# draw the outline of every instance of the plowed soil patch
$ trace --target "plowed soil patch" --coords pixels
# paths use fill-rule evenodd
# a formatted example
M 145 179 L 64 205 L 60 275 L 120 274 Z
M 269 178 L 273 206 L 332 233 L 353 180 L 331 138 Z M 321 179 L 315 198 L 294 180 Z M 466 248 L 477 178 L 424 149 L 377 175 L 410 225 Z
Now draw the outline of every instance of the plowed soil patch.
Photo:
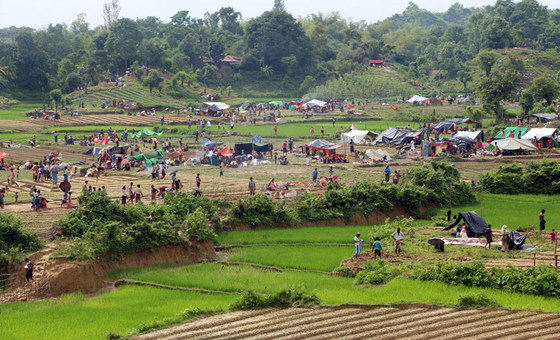
M 560 323 L 560 314 L 494 309 L 462 309 L 415 305 L 403 305 L 399 306 L 354 306 L 310 308 L 271 308 L 258 311 L 236 312 L 200 318 L 185 324 L 131 338 L 138 340 L 159 339 L 338 339 L 373 338 L 380 337 L 384 339 L 463 339 L 499 337 L 508 334 L 510 338 L 523 339 L 542 337 L 554 338 L 560 328 L 556 326 L 551 328 L 545 325 L 556 325 Z M 474 325 L 458 322 L 469 315 L 484 315 L 484 319 Z M 499 325 L 489 331 L 483 325 Z

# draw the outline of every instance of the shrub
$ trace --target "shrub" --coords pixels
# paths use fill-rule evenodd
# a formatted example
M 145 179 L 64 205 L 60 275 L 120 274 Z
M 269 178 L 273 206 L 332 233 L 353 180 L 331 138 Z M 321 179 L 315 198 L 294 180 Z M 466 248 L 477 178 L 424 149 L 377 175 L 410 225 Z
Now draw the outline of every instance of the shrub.
M 514 164 L 500 167 L 493 173 L 488 173 L 482 176 L 478 184 L 479 188 L 483 186 L 485 191 L 498 194 L 519 194 L 523 193 L 534 194 L 555 194 L 560 193 L 560 163 L 544 159 L 539 162 L 530 162 L 524 168 Z
M 207 219 L 204 213 L 201 208 L 196 208 L 198 209 L 186 217 L 185 221 L 181 224 L 181 229 L 185 235 L 187 235 L 188 239 L 197 241 L 202 242 L 210 240 L 214 240 L 216 236 L 213 231 L 209 228 Z
M 235 310 L 245 310 L 256 309 L 266 307 L 302 306 L 310 307 L 311 306 L 319 305 L 321 302 L 320 298 L 313 294 L 306 294 L 301 287 L 289 287 L 274 294 L 266 295 L 257 294 L 252 291 L 245 292 L 239 300 L 232 304 L 230 309 Z
M 0 265 L 4 266 L 7 273 L 10 265 L 13 263 L 18 262 L 23 252 L 30 252 L 40 248 L 41 244 L 37 234 L 27 232 L 22 229 L 20 220 L 11 215 L 0 215 Z
M 252 225 L 288 222 L 292 221 L 292 217 L 288 210 L 282 205 L 273 203 L 272 199 L 263 194 L 256 194 L 245 199 L 241 199 L 235 204 L 230 212 L 230 217 L 233 222 L 247 222 Z
M 401 267 L 393 265 L 388 264 L 382 260 L 376 260 L 374 261 L 368 261 L 364 270 L 361 271 L 356 275 L 355 284 L 368 285 L 375 285 L 382 284 L 386 283 L 401 273 Z
M 334 275 L 342 277 L 351 278 L 356 277 L 356 275 L 357 273 L 345 266 L 340 266 L 334 270 Z
M 457 307 L 462 308 L 471 308 L 487 307 L 496 308 L 502 306 L 497 302 L 495 298 L 489 297 L 482 293 L 478 294 L 470 294 L 462 295 L 458 298 L 457 303 Z

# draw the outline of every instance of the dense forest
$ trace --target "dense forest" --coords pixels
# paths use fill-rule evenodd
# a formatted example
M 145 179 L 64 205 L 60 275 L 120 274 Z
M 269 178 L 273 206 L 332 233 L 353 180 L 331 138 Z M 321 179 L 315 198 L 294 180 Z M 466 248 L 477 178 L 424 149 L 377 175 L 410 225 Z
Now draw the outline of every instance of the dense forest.
M 460 89 L 476 90 L 485 100 L 486 109 L 500 116 L 502 100 L 519 99 L 528 113 L 537 104 L 550 105 L 558 94 L 557 72 L 560 68 L 560 9 L 551 10 L 534 0 L 498 0 L 495 5 L 478 8 L 466 8 L 457 3 L 442 13 L 432 13 L 411 2 L 405 11 L 377 23 L 354 22 L 341 17 L 338 13 L 313 14 L 303 18 L 296 18 L 286 11 L 282 0 L 275 0 L 271 9 L 254 18 L 246 20 L 233 7 L 226 7 L 198 18 L 191 17 L 188 10 L 179 11 L 166 22 L 156 16 L 137 19 L 121 18 L 118 0 L 112 0 L 103 6 L 105 25 L 92 28 L 82 13 L 69 25 L 53 23 L 41 31 L 25 27 L 13 27 L 0 29 L 0 93 L 47 93 L 54 89 L 68 93 L 83 85 L 94 86 L 101 81 L 129 70 L 137 77 L 158 86 L 165 74 L 171 81 L 169 87 L 182 87 L 198 81 L 208 86 L 232 86 L 257 80 L 276 82 L 300 95 L 312 92 L 325 96 L 350 96 L 348 86 L 342 85 L 367 77 L 369 59 L 383 59 L 403 85 L 393 85 L 401 91 L 409 84 L 444 84 L 449 81 L 461 85 Z M 222 67 L 226 55 L 241 57 L 242 62 Z M 534 72 L 530 64 L 536 60 L 547 67 L 546 72 Z M 386 82 L 376 81 L 377 86 Z

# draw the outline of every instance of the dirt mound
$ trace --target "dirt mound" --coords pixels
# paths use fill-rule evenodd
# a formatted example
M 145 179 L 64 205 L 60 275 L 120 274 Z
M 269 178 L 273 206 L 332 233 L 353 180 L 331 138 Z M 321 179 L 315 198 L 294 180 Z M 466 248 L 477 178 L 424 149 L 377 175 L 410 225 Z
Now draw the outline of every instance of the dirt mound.
M 314 308 L 279 308 L 254 311 L 241 311 L 200 318 L 185 324 L 131 338 L 136 340 L 167 339 L 347 339 L 355 339 L 357 334 L 362 338 L 403 339 L 432 339 L 436 338 L 455 339 L 487 339 L 504 338 L 519 339 L 542 338 L 556 338 L 559 331 L 560 314 L 492 309 L 462 309 L 415 305 L 401 305 L 399 306 L 350 306 Z M 484 315 L 483 318 L 467 322 L 457 322 L 473 315 Z
M 343 261 L 341 265 L 347 267 L 353 271 L 358 272 L 364 269 L 367 262 L 375 259 L 373 252 L 369 251 L 364 251 L 358 258 L 354 257 L 349 258 Z M 419 256 L 407 254 L 399 254 L 398 256 L 393 253 L 383 253 L 382 259 L 386 262 L 392 264 L 401 264 L 404 262 L 416 262 L 422 260 Z
M 215 260 L 216 256 L 213 243 L 209 241 L 200 243 L 194 242 L 188 247 L 181 245 L 169 245 L 154 249 L 122 254 L 120 260 L 113 260 L 108 256 L 99 258 L 94 261 L 74 261 L 63 258 L 49 260 L 50 256 L 55 249 L 55 245 L 50 245 L 44 250 L 30 256 L 30 260 L 35 263 L 34 276 L 36 286 L 40 286 L 47 290 L 50 297 L 77 291 L 87 294 L 95 293 L 101 288 L 111 284 L 103 280 L 103 276 L 116 269 L 146 266 L 155 264 L 173 262 L 183 262 L 187 260 L 193 263 L 201 262 L 205 260 Z M 0 298 L 0 302 L 17 301 L 43 297 L 35 295 L 31 287 L 25 280 L 24 263 L 19 263 L 16 267 L 16 279 L 14 284 L 4 296 Z

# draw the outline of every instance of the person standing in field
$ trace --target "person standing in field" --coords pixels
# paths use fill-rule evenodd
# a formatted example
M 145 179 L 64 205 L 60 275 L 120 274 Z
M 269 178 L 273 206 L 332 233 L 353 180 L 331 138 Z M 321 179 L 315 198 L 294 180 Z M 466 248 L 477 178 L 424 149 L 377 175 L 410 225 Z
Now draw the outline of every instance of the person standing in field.
M 27 281 L 27 282 L 32 281 L 33 281 L 33 268 L 34 266 L 32 262 L 27 258 L 25 258 L 26 265 L 24 266 L 26 272 L 25 277 Z
M 384 169 L 385 177 L 385 182 L 387 182 L 388 183 L 390 178 L 391 172 L 391 168 L 390 170 L 389 164 L 386 164 L 385 171 Z
M 156 199 L 157 190 L 153 184 L 151 186 L 151 200 L 153 201 L 157 200 Z
M 277 131 L 278 129 L 277 125 L 274 125 L 274 135 L 276 136 L 277 135 Z
M 201 182 L 200 174 L 197 174 L 196 179 L 196 184 L 197 188 L 200 188 Z
M 545 211 L 544 208 L 541 212 L 541 214 L 539 216 L 539 221 L 540 231 L 542 232 L 545 228 L 546 221 L 545 220 Z
M 223 167 L 224 166 L 220 165 L 219 172 L 219 177 L 223 177 Z
M 402 233 L 400 228 L 397 228 L 396 233 L 395 231 L 392 235 L 393 240 L 394 238 L 395 246 L 395 254 L 397 254 L 401 253 L 402 246 L 401 243 L 405 238 L 405 237 L 404 233 Z
M 143 197 L 143 194 L 140 188 L 140 184 L 138 184 L 136 189 L 134 191 L 135 199 L 135 203 L 139 203 L 141 201 L 141 197 Z
M 128 189 L 129 197 L 130 197 L 129 202 L 132 203 L 134 202 L 134 191 L 133 182 L 130 182 L 130 185 Z
M 485 249 L 487 246 L 489 250 L 491 246 L 492 241 L 493 243 L 492 235 L 491 224 L 488 224 L 487 227 L 484 232 L 487 242 L 487 244 L 485 245 Z
M 313 183 L 316 183 L 318 178 L 318 171 L 316 167 L 312 173 L 312 179 Z
M 72 207 L 72 192 L 68 192 L 67 205 L 67 209 L 72 209 L 73 205 Z
M 323 138 L 324 136 L 324 126 L 321 126 L 321 132 Z
M 255 194 L 255 189 L 256 185 L 255 182 L 254 182 L 252 177 L 250 177 L 250 180 L 248 185 L 250 196 L 256 195 Z
M 400 171 L 401 170 L 396 170 L 396 171 L 393 177 L 393 182 L 396 186 L 398 184 L 401 176 Z
M 501 251 L 503 252 L 507 252 L 509 247 L 509 237 L 507 231 L 507 226 L 505 225 L 503 225 L 501 229 L 501 235 L 502 247 Z
M 123 206 L 126 205 L 127 197 L 127 193 L 126 186 L 123 186 L 122 188 L 121 203 Z
M 355 253 L 355 257 L 358 258 L 358 257 L 361 252 L 361 245 L 363 241 L 359 239 L 360 235 L 360 232 L 357 232 L 355 238 L 354 236 Z
M 374 259 L 376 259 L 378 255 L 380 259 L 381 257 L 382 259 L 382 246 L 379 237 L 376 237 L 374 243 L 373 241 L 372 250 L 374 253 Z
M 310 132 L 311 137 L 315 136 L 314 135 L 314 131 L 315 132 L 314 128 L 312 125 Z

